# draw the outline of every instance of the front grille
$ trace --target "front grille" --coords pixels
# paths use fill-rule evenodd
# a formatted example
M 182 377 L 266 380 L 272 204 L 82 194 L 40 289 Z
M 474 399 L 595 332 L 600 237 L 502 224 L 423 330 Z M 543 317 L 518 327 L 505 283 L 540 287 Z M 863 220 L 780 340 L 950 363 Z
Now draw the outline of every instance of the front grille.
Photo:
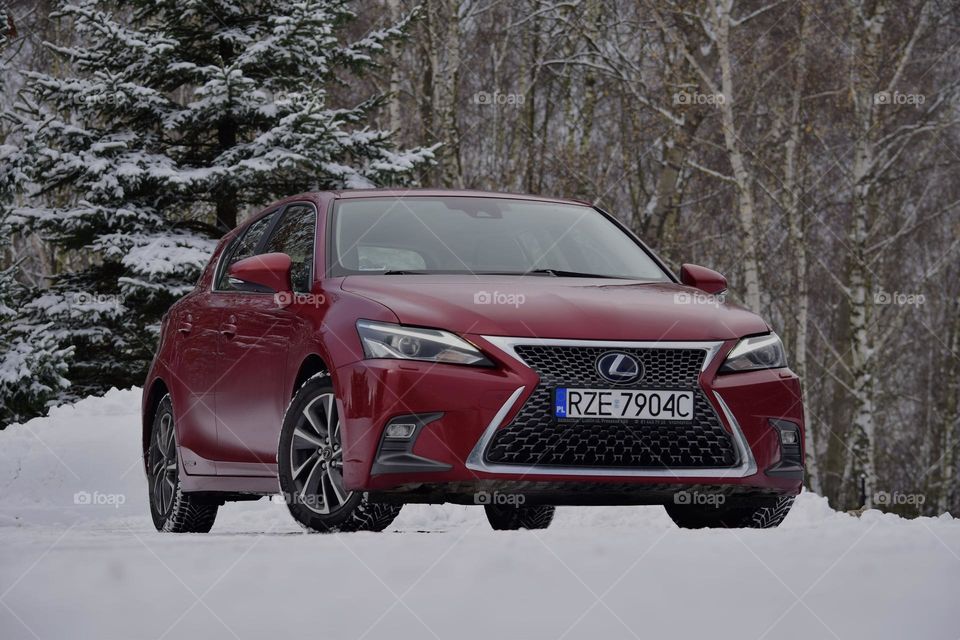
M 601 378 L 596 369 L 595 364 L 597 357 L 613 349 L 599 347 L 523 345 L 515 347 L 516 354 L 540 375 L 542 386 L 575 386 L 599 388 L 609 387 L 610 383 Z M 637 349 L 616 349 L 616 351 L 631 354 L 643 364 L 644 374 L 640 384 L 645 388 L 697 389 L 699 375 L 706 353 L 700 349 L 641 348 Z
M 648 389 L 689 389 L 695 391 L 694 420 L 689 423 L 662 421 L 653 423 L 575 420 L 556 421 L 553 412 L 553 392 L 556 387 L 582 387 L 607 388 L 611 385 L 600 377 L 595 368 L 596 358 L 611 349 L 598 347 L 523 345 L 515 347 L 515 351 L 540 377 L 540 382 L 513 421 L 508 425 L 497 430 L 486 452 L 486 459 L 492 463 L 522 465 L 609 468 L 728 468 L 737 465 L 738 457 L 733 441 L 699 387 L 698 378 L 705 354 L 702 349 L 637 348 L 616 350 L 629 353 L 643 363 L 644 377 L 630 387 Z

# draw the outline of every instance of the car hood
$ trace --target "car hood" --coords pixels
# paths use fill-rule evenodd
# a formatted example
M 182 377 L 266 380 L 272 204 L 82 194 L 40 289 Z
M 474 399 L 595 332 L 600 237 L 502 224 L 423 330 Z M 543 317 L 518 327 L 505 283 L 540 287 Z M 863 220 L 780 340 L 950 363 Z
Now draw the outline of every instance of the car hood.
M 500 336 L 605 340 L 724 340 L 769 331 L 767 323 L 755 314 L 693 288 L 673 283 L 654 283 L 626 280 L 525 276 L 413 275 L 362 275 L 345 277 L 342 289 L 381 303 L 393 311 L 401 323 L 450 330 L 458 333 Z

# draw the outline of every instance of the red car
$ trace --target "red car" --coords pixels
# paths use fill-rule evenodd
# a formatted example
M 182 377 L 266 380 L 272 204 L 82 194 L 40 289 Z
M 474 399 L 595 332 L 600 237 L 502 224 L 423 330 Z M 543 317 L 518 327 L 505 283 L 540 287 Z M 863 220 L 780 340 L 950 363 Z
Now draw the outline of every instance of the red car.
M 428 190 L 317 192 L 291 197 L 264 210 L 223 238 L 195 288 L 168 311 L 143 396 L 143 451 L 154 524 L 163 531 L 208 532 L 222 503 L 282 493 L 295 520 L 317 531 L 382 530 L 407 502 L 482 504 L 494 529 L 543 528 L 551 522 L 555 505 L 661 504 L 682 527 L 769 527 L 781 523 L 802 485 L 804 457 L 803 415 L 799 379 L 788 368 L 780 340 L 763 319 L 722 299 L 725 278 L 706 268 L 684 264 L 679 278 L 616 218 L 586 203 L 510 194 Z

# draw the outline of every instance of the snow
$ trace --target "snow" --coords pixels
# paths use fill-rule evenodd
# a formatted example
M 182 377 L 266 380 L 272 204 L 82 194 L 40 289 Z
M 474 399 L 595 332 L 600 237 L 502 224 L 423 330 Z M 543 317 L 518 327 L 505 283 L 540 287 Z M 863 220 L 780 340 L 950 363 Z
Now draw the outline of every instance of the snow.
M 151 236 L 134 236 L 129 239 L 135 243 L 122 258 L 122 263 L 134 273 L 155 276 L 173 274 L 177 275 L 201 269 L 208 261 L 216 246 L 216 241 L 190 234 L 168 232 Z M 106 243 L 111 242 L 107 238 Z
M 150 521 L 139 453 L 139 390 L 134 388 L 52 409 L 50 415 L 0 431 L 0 638 L 247 638 L 308 636 L 327 638 L 649 638 L 653 637 L 772 638 L 957 638 L 955 601 L 960 590 L 960 521 L 947 516 L 909 520 L 871 510 L 859 518 L 833 511 L 821 497 L 805 492 L 781 528 L 775 530 L 681 531 L 657 508 L 560 508 L 552 528 L 541 532 L 492 532 L 475 506 L 409 506 L 385 533 L 310 535 L 302 533 L 280 504 L 267 501 L 226 505 L 212 533 L 205 535 L 157 534 Z M 76 495 L 89 497 L 90 504 L 75 504 Z

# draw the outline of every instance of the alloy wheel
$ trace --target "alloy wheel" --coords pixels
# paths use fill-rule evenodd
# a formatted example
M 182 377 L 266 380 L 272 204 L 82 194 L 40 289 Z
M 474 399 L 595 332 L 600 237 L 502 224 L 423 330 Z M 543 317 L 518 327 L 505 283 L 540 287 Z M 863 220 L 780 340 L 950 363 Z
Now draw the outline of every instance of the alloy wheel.
M 353 494 L 345 490 L 343 479 L 343 454 L 340 437 L 340 421 L 335 398 L 331 392 L 317 396 L 305 406 L 294 430 L 290 446 L 290 474 L 300 503 L 317 514 L 330 514 L 341 508 Z
M 176 488 L 177 461 L 175 435 L 172 416 L 168 413 L 163 415 L 153 434 L 153 440 L 151 448 L 151 461 L 150 474 L 154 504 L 161 515 L 169 512 L 175 496 Z

